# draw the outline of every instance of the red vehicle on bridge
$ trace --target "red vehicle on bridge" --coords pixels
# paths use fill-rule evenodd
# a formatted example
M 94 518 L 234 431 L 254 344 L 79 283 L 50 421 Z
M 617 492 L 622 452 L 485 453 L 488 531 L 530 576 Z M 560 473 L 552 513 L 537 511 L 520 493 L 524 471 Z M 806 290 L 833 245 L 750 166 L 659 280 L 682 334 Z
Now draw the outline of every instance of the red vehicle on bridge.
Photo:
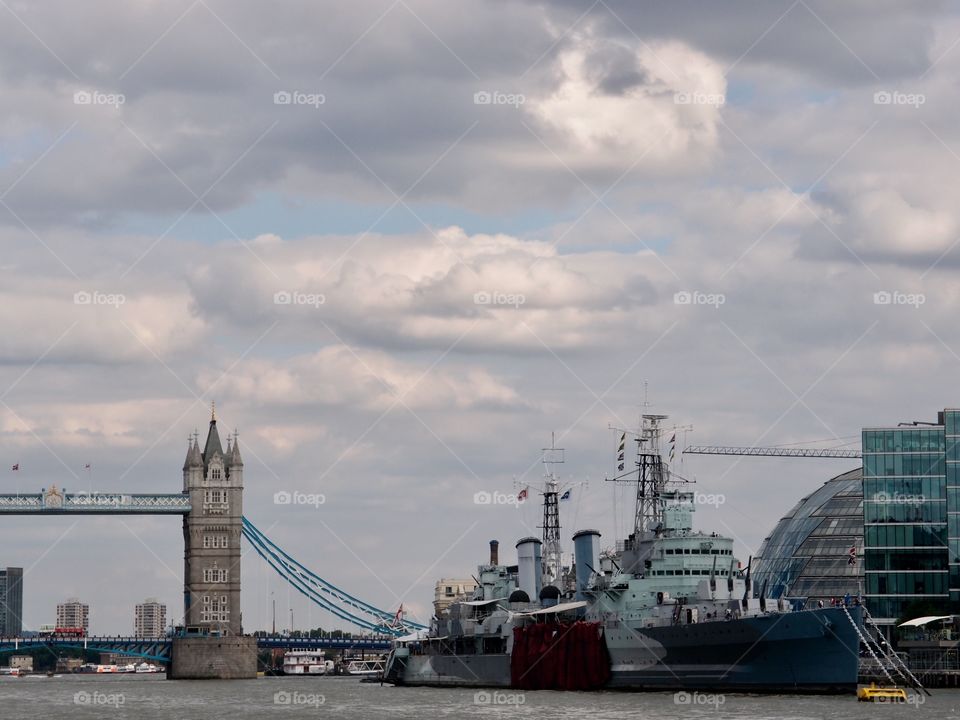
M 70 638 L 81 638 L 85 636 L 85 631 L 83 627 L 56 627 L 52 634 L 53 637 Z

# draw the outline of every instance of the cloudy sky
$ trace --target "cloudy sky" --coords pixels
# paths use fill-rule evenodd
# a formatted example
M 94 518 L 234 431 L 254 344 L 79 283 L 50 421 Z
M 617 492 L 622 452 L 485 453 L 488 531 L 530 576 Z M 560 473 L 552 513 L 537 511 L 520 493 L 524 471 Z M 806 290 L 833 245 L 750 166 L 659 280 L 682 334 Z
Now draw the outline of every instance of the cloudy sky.
M 861 426 L 934 419 L 937 410 L 960 402 L 953 388 L 960 369 L 960 214 L 954 193 L 960 172 L 960 17 L 944 3 L 778 1 L 763 3 L 474 0 L 372 0 L 366 3 L 193 1 L 88 3 L 4 1 L 0 7 L 0 475 L 5 492 L 37 492 L 42 487 L 176 493 L 189 433 L 204 429 L 214 400 L 224 429 L 238 428 L 246 465 L 245 514 L 279 544 L 318 573 L 382 607 L 428 616 L 435 579 L 470 574 L 494 537 L 512 562 L 516 538 L 537 533 L 539 506 L 477 506 L 475 492 L 512 493 L 542 477 L 538 459 L 552 432 L 567 452 L 560 476 L 575 492 L 563 508 L 564 533 L 596 526 L 609 547 L 627 524 L 623 494 L 610 484 L 617 427 L 635 427 L 645 406 L 671 416 L 686 443 L 856 445 Z M 159 596 L 180 619 L 183 539 L 178 518 L 13 518 L 2 521 L 0 564 L 25 567 L 25 623 L 53 622 L 55 602 L 74 595 L 89 603 L 94 632 L 128 632 L 135 601 Z M 699 525 L 733 535 L 744 560 L 794 501 L 852 462 L 689 456 L 677 470 L 726 502 L 699 508 Z M 290 593 L 252 553 L 243 562 L 245 629 L 268 628 L 273 597 L 281 627 L 337 624 Z M 276 505 L 275 492 L 323 493 L 323 506 Z

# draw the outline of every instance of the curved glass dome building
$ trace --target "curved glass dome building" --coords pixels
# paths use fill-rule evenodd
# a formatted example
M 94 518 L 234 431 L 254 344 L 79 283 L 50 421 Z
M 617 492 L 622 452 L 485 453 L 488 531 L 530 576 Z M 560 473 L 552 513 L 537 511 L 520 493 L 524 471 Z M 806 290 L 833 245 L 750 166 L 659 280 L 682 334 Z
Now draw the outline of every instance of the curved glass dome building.
M 847 593 L 853 596 L 863 593 L 864 574 L 862 561 L 864 533 L 862 467 L 829 479 L 823 486 L 801 500 L 782 518 L 762 545 L 751 572 L 755 595 L 763 592 L 767 598 L 787 598 L 799 607 L 815 607 L 821 599 L 828 606 L 832 598 L 841 597 Z M 856 562 L 850 563 L 850 548 L 856 548 Z

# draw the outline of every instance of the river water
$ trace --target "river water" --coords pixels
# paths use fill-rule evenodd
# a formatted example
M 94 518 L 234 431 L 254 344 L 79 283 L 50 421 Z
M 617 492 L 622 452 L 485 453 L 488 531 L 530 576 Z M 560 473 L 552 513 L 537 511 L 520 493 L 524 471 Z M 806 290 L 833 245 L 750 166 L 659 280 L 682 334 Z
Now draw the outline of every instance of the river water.
M 926 718 L 933 720 L 960 719 L 960 690 L 936 690 L 925 701 L 896 706 L 858 703 L 854 696 L 767 696 L 649 693 L 476 692 L 472 690 L 401 688 L 360 683 L 354 678 L 266 678 L 244 681 L 168 681 L 162 676 L 103 676 L 76 675 L 55 677 L 0 678 L 0 718 L 64 718 L 196 720 L 236 720 L 242 718 L 335 718 L 339 720 L 390 718 L 429 720 L 436 718 L 498 718 L 576 720 L 668 720 L 693 718 L 763 720 Z

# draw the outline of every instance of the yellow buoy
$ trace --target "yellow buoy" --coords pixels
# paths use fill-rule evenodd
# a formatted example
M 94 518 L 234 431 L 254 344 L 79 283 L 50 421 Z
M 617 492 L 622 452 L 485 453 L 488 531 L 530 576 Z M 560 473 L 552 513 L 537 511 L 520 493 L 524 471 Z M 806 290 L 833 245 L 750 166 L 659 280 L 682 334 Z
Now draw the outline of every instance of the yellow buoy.
M 895 703 L 907 701 L 907 695 L 905 689 L 894 687 L 878 687 L 874 682 L 868 687 L 864 687 L 858 688 L 857 695 L 860 702 L 880 702 Z

